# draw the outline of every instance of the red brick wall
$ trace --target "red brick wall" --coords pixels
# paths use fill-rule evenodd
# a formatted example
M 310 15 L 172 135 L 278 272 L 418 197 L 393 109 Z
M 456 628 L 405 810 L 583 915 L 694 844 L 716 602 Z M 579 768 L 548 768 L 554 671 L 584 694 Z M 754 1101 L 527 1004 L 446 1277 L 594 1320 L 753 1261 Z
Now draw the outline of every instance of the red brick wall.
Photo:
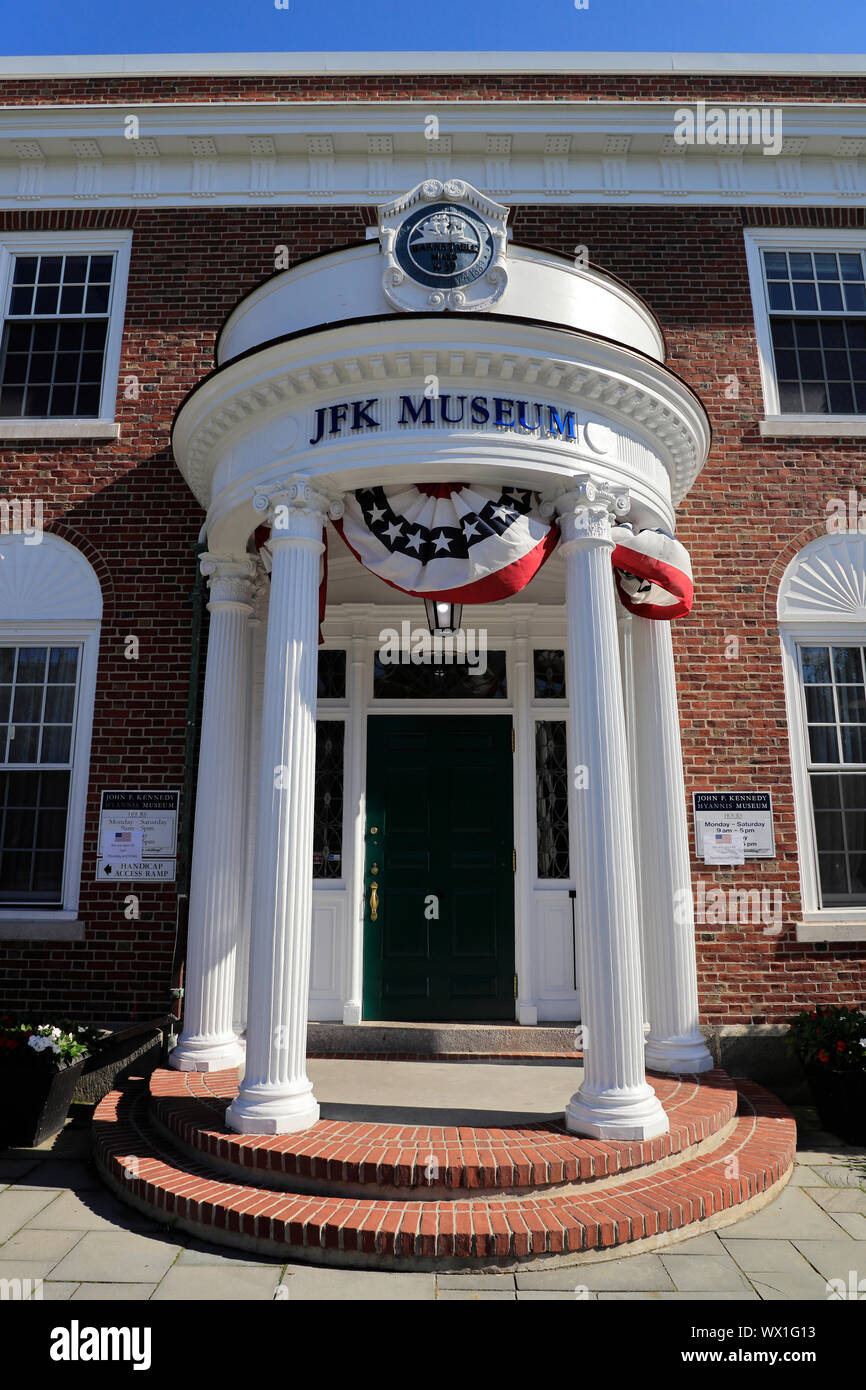
M 667 75 L 579 75 L 554 73 L 515 75 L 324 76 L 316 77 L 271 75 L 238 77 L 217 76 L 137 77 L 20 80 L 0 82 L 0 103 L 38 105 L 75 103 L 101 105 L 120 103 L 135 107 L 143 101 L 165 102 L 270 101 L 371 101 L 424 100 L 501 101 L 639 101 L 776 102 L 795 101 L 832 103 L 861 102 L 866 98 L 866 79 L 860 76 L 842 78 L 823 75 L 711 76 Z
M 619 276 L 646 299 L 665 328 L 670 364 L 701 395 L 712 420 L 715 438 L 709 462 L 681 510 L 681 535 L 692 551 L 698 598 L 693 615 L 675 626 L 687 781 L 692 788 L 770 788 L 774 797 L 778 857 L 740 870 L 693 868 L 707 885 L 780 888 L 784 895 L 784 931 L 764 936 L 761 925 L 698 927 L 699 978 L 704 1022 L 748 1023 L 779 1019 L 812 1000 L 860 1003 L 866 995 L 863 946 L 797 945 L 791 925 L 800 909 L 787 735 L 774 601 L 781 570 L 793 551 L 822 529 L 826 499 L 861 485 L 864 452 L 859 441 L 761 441 L 756 423 L 763 413 L 742 235 L 744 221 L 762 221 L 761 210 L 630 208 L 517 208 L 512 216 L 516 239 L 566 252 L 585 243 L 593 262 Z M 192 551 L 203 515 L 169 457 L 170 420 L 186 392 L 211 368 L 215 333 L 233 303 L 273 269 L 273 246 L 286 243 L 297 257 L 363 237 L 369 210 L 323 207 L 304 209 L 141 211 L 127 213 L 9 214 L 2 222 L 8 228 L 127 224 L 135 231 L 121 370 L 141 377 L 140 400 L 120 403 L 121 440 L 113 445 L 43 444 L 4 450 L 0 482 L 13 495 L 40 494 L 59 529 L 94 559 L 105 589 L 106 609 L 101 648 L 81 901 L 88 939 L 82 944 L 0 947 L 6 1007 L 68 1008 L 98 1018 L 142 1018 L 165 1008 L 174 933 L 173 890 L 139 885 L 142 920 L 126 922 L 120 890 L 93 883 L 99 793 L 105 786 L 179 787 L 182 782 Z M 864 212 L 806 214 L 817 225 L 866 225 Z M 141 636 L 141 660 L 125 661 L 122 638 L 131 631 Z M 725 376 L 738 375 L 739 399 L 724 398 Z M 802 223 L 805 215 L 781 210 L 765 220 Z M 725 641 L 740 638 L 739 660 L 725 660 Z

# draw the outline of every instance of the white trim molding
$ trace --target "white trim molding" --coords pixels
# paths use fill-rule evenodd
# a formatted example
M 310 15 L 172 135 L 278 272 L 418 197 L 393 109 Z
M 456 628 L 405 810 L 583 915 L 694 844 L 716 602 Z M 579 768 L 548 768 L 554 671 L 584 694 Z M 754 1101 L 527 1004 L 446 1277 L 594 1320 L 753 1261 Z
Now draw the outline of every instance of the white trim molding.
M 20 55 L 0 57 L 0 76 L 22 80 L 55 77 L 70 79 L 120 77 L 251 76 L 346 75 L 489 74 L 630 74 L 757 75 L 854 76 L 866 74 L 866 57 L 860 54 L 664 52 L 500 51 L 432 51 L 259 52 Z
M 835 533 L 817 538 L 802 548 L 788 565 L 780 583 L 777 605 L 781 644 L 794 799 L 794 809 L 802 899 L 802 919 L 796 923 L 796 938 L 803 941 L 843 941 L 866 939 L 866 907 L 822 907 L 817 870 L 817 855 L 807 754 L 807 730 L 797 648 L 801 645 L 831 645 L 835 643 L 866 643 L 866 535 Z
M 19 209 L 101 207 L 306 206 L 327 201 L 341 206 L 374 207 L 428 179 L 461 178 L 506 205 L 646 204 L 683 206 L 850 206 L 866 197 L 866 102 L 722 102 L 701 108 L 689 101 L 470 100 L 150 101 L 143 83 L 141 99 L 121 104 L 70 103 L 0 106 L 0 207 Z M 730 119 L 717 144 L 707 142 L 705 129 L 686 132 L 683 113 L 699 118 L 718 111 Z M 773 143 L 762 145 L 756 125 L 769 118 Z M 439 121 L 439 137 L 430 140 L 430 115 Z
M 770 317 L 761 254 L 763 250 L 866 250 L 866 228 L 849 229 L 781 227 L 749 227 L 743 229 L 766 418 L 759 422 L 761 437 L 855 437 L 866 434 L 866 415 L 849 415 L 781 414 L 771 335 Z
M 131 230 L 113 230 L 0 232 L 0 328 L 6 319 L 14 257 L 28 255 L 113 254 L 115 259 L 112 278 L 99 413 L 98 418 L 78 417 L 11 417 L 0 420 L 0 439 L 21 439 L 30 440 L 55 438 L 117 439 L 120 427 L 114 423 L 132 239 Z

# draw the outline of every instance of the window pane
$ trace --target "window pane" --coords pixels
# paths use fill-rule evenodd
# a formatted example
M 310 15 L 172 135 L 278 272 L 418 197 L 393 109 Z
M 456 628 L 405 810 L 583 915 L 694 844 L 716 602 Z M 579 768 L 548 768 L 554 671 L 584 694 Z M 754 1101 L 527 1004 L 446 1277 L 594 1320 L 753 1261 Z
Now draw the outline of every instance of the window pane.
M 829 647 L 800 647 L 803 682 L 810 683 L 830 682 L 832 679 L 830 670 Z
M 823 725 L 810 725 L 808 729 L 811 761 L 815 763 L 839 763 L 838 741 L 835 727 Z
M 854 774 L 846 774 L 838 779 L 841 785 L 842 805 L 850 809 L 866 810 L 866 775 Z
M 863 671 L 861 649 L 857 646 L 850 647 L 833 647 L 833 654 L 834 674 L 836 682 L 863 682 Z
M 848 850 L 859 852 L 866 850 L 866 812 L 860 811 L 847 814 L 845 818 L 845 830 Z
M 815 824 L 817 845 L 819 850 L 843 850 L 844 846 L 842 816 L 841 812 L 815 812 Z
M 810 685 L 805 688 L 806 699 L 807 717 L 808 722 L 821 722 L 826 723 L 835 720 L 835 711 L 832 686 Z
M 74 706 L 75 686 L 48 686 L 46 693 L 44 715 L 45 722 L 49 724 L 71 722 Z
M 792 309 L 792 299 L 790 287 L 785 282 L 768 282 L 768 296 L 770 309 L 779 311 Z
M 342 874 L 342 844 L 344 744 L 345 726 L 342 721 L 319 721 L 316 725 L 315 792 L 313 846 L 313 878 L 340 878 Z
M 844 763 L 866 763 L 866 727 L 854 725 L 842 725 L 840 729 L 843 759 Z
M 27 686 L 17 685 L 15 689 L 12 718 L 13 723 L 34 723 L 39 721 L 42 714 L 43 686 Z
M 51 647 L 48 666 L 48 683 L 74 683 L 76 678 L 79 648 L 74 647 Z
M 569 877 L 568 811 L 568 768 L 566 726 L 564 721 L 537 721 L 536 726 L 536 808 L 537 830 L 537 872 L 539 878 L 562 879 Z
M 18 649 L 18 659 L 16 677 L 18 683 L 42 683 L 44 679 L 47 651 L 46 647 L 23 647 Z
M 318 655 L 318 681 L 317 692 L 318 698 L 344 698 L 346 694 L 346 650 L 326 650 L 320 649 Z
M 818 854 L 819 872 L 822 894 L 827 895 L 839 895 L 848 896 L 848 883 L 845 865 L 845 857 L 841 854 Z
M 840 806 L 840 779 L 837 775 L 819 774 L 812 774 L 811 781 L 814 808 L 819 809 L 836 807 Z M 856 779 L 847 777 L 843 779 L 843 786 L 851 780 Z
M 69 760 L 72 730 L 70 725 L 45 726 L 42 736 L 42 745 L 40 757 L 40 763 L 63 763 Z
M 38 758 L 39 737 L 40 731 L 39 725 L 32 725 L 18 724 L 10 727 L 10 733 L 8 745 L 8 761 L 12 763 L 35 763 Z
M 866 721 L 866 697 L 864 697 L 864 686 L 837 686 L 837 695 L 839 710 L 839 718 L 842 723 L 857 723 Z
M 563 649 L 535 649 L 533 655 L 534 663 L 535 698 L 565 698 L 565 654 Z

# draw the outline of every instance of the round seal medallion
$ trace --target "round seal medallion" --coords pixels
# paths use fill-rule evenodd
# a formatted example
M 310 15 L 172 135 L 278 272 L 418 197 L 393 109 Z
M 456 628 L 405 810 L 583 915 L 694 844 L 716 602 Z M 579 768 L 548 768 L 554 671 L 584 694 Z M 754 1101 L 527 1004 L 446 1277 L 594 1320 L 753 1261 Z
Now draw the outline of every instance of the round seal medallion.
M 402 222 L 397 235 L 394 253 L 399 266 L 419 285 L 436 289 L 451 289 L 471 284 L 486 272 L 494 257 L 494 244 L 490 229 L 478 215 L 464 205 L 447 202 L 436 206 L 419 208 Z

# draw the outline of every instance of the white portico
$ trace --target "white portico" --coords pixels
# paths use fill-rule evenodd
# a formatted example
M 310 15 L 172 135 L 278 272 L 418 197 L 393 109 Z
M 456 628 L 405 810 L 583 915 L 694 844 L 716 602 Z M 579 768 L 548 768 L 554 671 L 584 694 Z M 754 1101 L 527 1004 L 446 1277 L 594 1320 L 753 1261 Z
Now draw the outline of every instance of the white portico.
M 239 1132 L 273 1134 L 306 1128 L 319 1116 L 305 1064 L 308 1014 L 359 1022 L 367 1013 L 372 941 L 393 930 L 399 889 L 380 827 L 370 731 L 424 717 L 487 720 L 493 742 L 483 777 L 492 785 L 502 766 L 496 723 L 507 718 L 514 735 L 508 798 L 514 849 L 506 906 L 500 860 L 491 894 L 513 954 L 517 1021 L 581 1018 L 586 1072 L 576 1095 L 562 1094 L 569 1127 L 582 1134 L 631 1140 L 661 1135 L 669 1124 L 644 1071 L 703 1071 L 712 1065 L 698 1026 L 688 846 L 670 623 L 629 616 L 615 598 L 611 528 L 626 515 L 636 528 L 675 530 L 675 508 L 703 464 L 710 440 L 706 416 L 693 394 L 665 367 L 662 334 L 647 307 L 616 280 L 557 256 L 506 243 L 506 210 L 460 182 L 426 184 L 380 211 L 379 239 L 319 256 L 270 279 L 239 303 L 219 336 L 217 368 L 188 398 L 175 421 L 174 450 L 184 475 L 206 509 L 210 625 L 194 841 L 184 1030 L 171 1062 L 185 1070 L 245 1069 L 227 1123 Z M 526 491 L 559 532 L 559 547 L 528 585 L 502 602 L 467 605 L 462 620 L 502 654 L 502 679 L 478 698 L 414 699 L 375 682 L 382 629 L 423 621 L 423 605 L 362 566 L 332 530 L 360 490 L 457 483 Z M 339 876 L 313 883 L 317 706 L 342 727 L 342 831 Z M 568 875 L 555 882 L 540 874 L 539 730 L 564 724 Z M 346 652 L 343 693 L 317 698 L 320 597 L 326 526 L 329 533 L 325 646 Z M 565 696 L 549 707 L 532 682 L 537 649 L 563 649 Z M 454 958 L 479 924 L 457 915 L 449 925 Z

